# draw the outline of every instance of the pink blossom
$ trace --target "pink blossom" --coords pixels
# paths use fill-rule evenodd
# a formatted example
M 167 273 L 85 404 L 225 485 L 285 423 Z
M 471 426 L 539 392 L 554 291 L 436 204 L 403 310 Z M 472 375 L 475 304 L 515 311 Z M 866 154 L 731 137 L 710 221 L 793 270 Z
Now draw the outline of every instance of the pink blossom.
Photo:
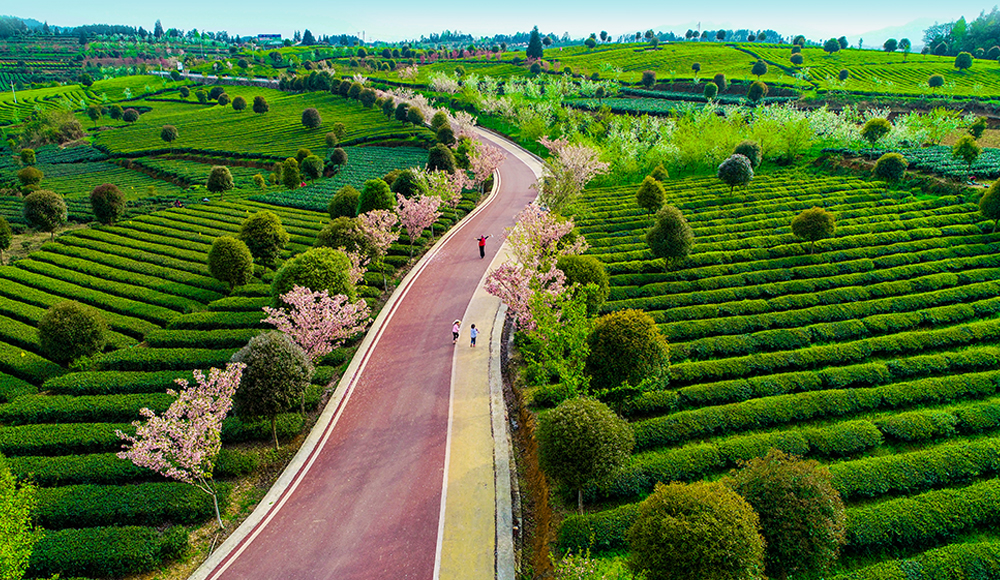
M 598 175 L 608 172 L 609 164 L 598 160 L 599 152 L 595 149 L 582 145 L 570 145 L 566 139 L 550 140 L 543 137 L 538 141 L 553 154 L 545 163 L 543 169 L 543 176 L 538 185 L 541 201 L 555 211 L 560 211 L 578 195 L 589 181 Z
M 147 420 L 132 422 L 136 430 L 135 437 L 117 430 L 116 435 L 127 442 L 116 456 L 132 461 L 136 466 L 148 468 L 166 477 L 190 484 L 212 496 L 219 525 L 223 527 L 218 507 L 217 494 L 212 479 L 215 458 L 221 448 L 221 434 L 222 422 L 232 405 L 232 398 L 239 384 L 244 363 L 229 363 L 224 370 L 211 368 L 207 379 L 200 370 L 193 370 L 194 386 L 182 378 L 175 381 L 181 388 L 180 393 L 170 390 L 166 391 L 177 398 L 160 417 L 148 408 L 141 409 L 139 414 Z
M 347 296 L 339 294 L 330 297 L 327 290 L 314 292 L 308 288 L 296 285 L 292 290 L 280 296 L 292 309 L 264 307 L 263 309 L 269 316 L 262 321 L 274 325 L 278 330 L 286 334 L 302 348 L 314 364 L 334 349 L 341 347 L 344 341 L 365 330 L 370 320 L 370 309 L 362 298 L 351 304 Z
M 433 224 L 440 216 L 439 208 L 441 201 L 439 197 L 422 195 L 412 200 L 405 198 L 402 194 L 397 194 L 397 213 L 404 228 L 407 232 L 410 242 L 410 257 L 412 258 L 414 241 L 419 238 L 425 228 L 431 227 L 433 236 Z
M 383 261 L 388 249 L 399 237 L 398 232 L 393 229 L 398 221 L 397 215 L 390 210 L 373 210 L 357 216 L 358 222 L 363 235 L 374 253 L 373 262 L 379 265 L 383 280 L 383 286 L 385 290 L 387 285 L 384 273 Z
M 473 150 L 470 156 L 471 167 L 474 177 L 473 183 L 479 188 L 481 195 L 485 183 L 489 178 L 496 171 L 506 158 L 506 154 L 500 148 L 488 145 L 476 139 L 473 143 Z
M 426 182 L 429 194 L 439 197 L 450 207 L 454 209 L 462 199 L 462 192 L 469 184 L 465 171 L 458 171 L 451 173 L 441 170 L 436 170 L 423 174 Z

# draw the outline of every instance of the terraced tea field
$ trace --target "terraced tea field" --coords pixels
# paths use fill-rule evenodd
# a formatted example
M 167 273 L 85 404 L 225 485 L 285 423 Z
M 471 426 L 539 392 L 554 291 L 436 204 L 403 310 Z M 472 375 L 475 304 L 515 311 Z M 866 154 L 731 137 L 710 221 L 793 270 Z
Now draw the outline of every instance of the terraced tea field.
M 167 101 L 136 101 L 136 105 L 150 106 L 152 110 L 142 115 L 135 124 L 101 132 L 93 138 L 94 145 L 113 154 L 130 154 L 192 150 L 225 154 L 235 152 L 242 156 L 264 156 L 280 160 L 294 155 L 299 148 L 305 147 L 315 151 L 326 151 L 325 136 L 338 121 L 348 129 L 342 144 L 393 142 L 411 142 L 415 144 L 431 141 L 433 135 L 429 129 L 410 125 L 387 118 L 374 108 L 366 109 L 359 102 L 327 93 L 288 94 L 276 90 L 251 87 L 227 87 L 230 97 L 242 96 L 248 101 L 248 108 L 241 112 L 223 106 Z M 301 112 L 308 107 L 318 108 L 324 125 L 316 130 L 306 129 L 301 123 Z M 179 138 L 169 146 L 160 139 L 162 125 L 172 125 L 178 128 Z M 262 115 L 254 114 L 250 107 L 255 96 L 265 96 L 271 111 Z
M 954 197 L 889 199 L 879 183 L 785 171 L 755 179 L 747 192 L 731 196 L 715 179 L 695 178 L 667 182 L 668 201 L 681 209 L 695 232 L 695 245 L 687 262 L 668 272 L 651 256 L 642 236 L 653 221 L 634 203 L 635 186 L 589 190 L 575 210 L 577 224 L 611 275 L 612 291 L 604 310 L 636 308 L 650 312 L 671 344 L 670 390 L 646 395 L 628 411 L 638 446 L 622 474 L 586 492 L 594 512 L 567 518 L 558 539 L 561 549 L 590 545 L 594 552 L 628 549 L 623 533 L 635 516 L 637 504 L 658 481 L 690 481 L 717 477 L 744 459 L 760 456 L 773 447 L 828 463 L 848 508 L 848 541 L 837 573 L 857 572 L 856 578 L 882 578 L 872 564 L 898 571 L 938 560 L 943 565 L 995 549 L 993 529 L 1000 497 L 1000 370 L 1000 318 L 1000 241 L 973 205 Z M 836 237 L 819 242 L 815 253 L 790 234 L 790 222 L 801 210 L 822 206 L 837 217 Z M 893 558 L 916 559 L 908 563 L 892 563 Z
M 955 57 L 915 54 L 903 55 L 900 50 L 894 53 L 872 50 L 845 50 L 829 55 L 820 48 L 809 47 L 802 50 L 805 61 L 799 69 L 808 69 L 813 82 L 821 89 L 855 92 L 909 95 L 951 95 L 987 99 L 1000 97 L 1000 70 L 994 61 L 983 59 L 974 60 L 972 68 L 963 72 L 954 67 Z M 790 46 L 745 47 L 767 61 L 790 67 Z M 946 79 L 943 87 L 932 89 L 928 86 L 928 78 L 936 73 L 941 75 Z M 849 70 L 850 77 L 842 83 L 837 79 L 841 69 Z

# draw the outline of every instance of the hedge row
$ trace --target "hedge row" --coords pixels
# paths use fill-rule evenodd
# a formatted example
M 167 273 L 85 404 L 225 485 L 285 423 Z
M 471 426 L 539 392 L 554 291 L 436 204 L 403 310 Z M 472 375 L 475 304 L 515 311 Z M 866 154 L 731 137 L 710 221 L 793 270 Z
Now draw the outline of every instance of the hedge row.
M 910 559 L 897 559 L 879 563 L 850 573 L 835 576 L 830 580 L 984 580 L 1000 577 L 1000 542 L 994 541 L 976 543 L 959 543 L 929 550 Z
M 66 372 L 62 367 L 34 353 L 15 346 L 0 342 L 0 372 L 13 376 L 35 385 L 41 384 L 46 380 L 60 375 Z
M 675 383 L 686 384 L 740 377 L 753 374 L 766 374 L 790 368 L 804 369 L 848 363 L 862 363 L 873 357 L 909 356 L 924 350 L 952 348 L 982 342 L 992 342 L 1000 339 L 1000 320 L 995 319 L 928 331 L 903 332 L 848 342 L 844 342 L 795 350 L 766 353 L 708 361 L 676 364 L 671 366 L 671 380 Z
M 41 291 L 36 288 L 6 280 L 0 286 L 0 295 L 12 301 L 20 301 L 42 308 L 46 308 L 63 301 L 68 297 Z M 122 314 L 97 306 L 109 327 L 130 337 L 141 339 L 146 332 L 159 328 L 159 326 L 140 318 Z M 0 272 L 14 270 L 13 268 L 5 270 L 0 267 Z M 101 294 L 106 299 L 111 297 Z
M 856 508 L 848 508 L 848 541 L 844 551 L 865 554 L 879 554 L 893 548 L 915 549 L 935 543 L 952 539 L 960 533 L 995 523 L 1000 517 L 1000 480 L 990 480 L 962 488 L 930 491 L 914 497 L 896 499 Z M 613 509 L 586 515 L 573 515 L 565 518 L 557 538 L 557 549 L 561 551 L 572 550 L 580 553 L 588 548 L 594 553 L 628 548 L 626 534 L 638 515 L 638 504 L 628 504 Z
M 122 282 L 140 285 L 167 294 L 185 298 L 201 304 L 224 297 L 222 285 L 215 279 L 186 271 L 172 269 L 110 254 L 105 251 L 100 251 L 60 244 L 59 247 L 32 255 L 33 259 L 49 262 L 73 270 Z
M 4 279 L 2 285 L 6 286 L 13 282 L 61 296 L 58 301 L 69 299 L 76 300 L 103 310 L 141 319 L 159 326 L 164 326 L 177 315 L 175 311 L 124 297 L 128 292 L 136 287 L 115 283 L 120 291 L 126 294 L 112 295 L 102 289 L 97 290 L 34 273 L 25 269 L 11 268 L 0 269 L 0 278 Z
M 37 388 L 33 385 L 19 378 L 2 373 L 0 373 L 0 403 L 6 403 L 26 394 L 33 394 L 37 392 Z
M 201 272 L 208 273 L 205 259 L 209 246 L 204 244 L 195 244 L 171 238 L 157 237 L 145 234 L 138 238 L 133 231 L 125 228 L 99 227 L 74 232 L 74 235 L 60 238 L 61 243 L 68 246 L 79 246 L 97 250 L 104 248 L 126 255 L 139 251 L 144 261 L 154 261 L 159 255 L 196 265 L 201 265 Z
M 214 516 L 213 500 L 208 494 L 188 484 L 170 482 L 124 485 L 98 485 L 88 484 L 39 489 L 36 496 L 37 502 L 33 515 L 35 523 L 49 530 L 69 528 L 83 528 L 114 525 L 156 526 L 166 522 L 188 525 L 202 522 Z M 217 485 L 220 511 L 225 509 L 228 503 L 229 485 Z
M 107 422 L 129 422 L 140 418 L 139 409 L 148 408 L 158 412 L 164 411 L 177 398 L 165 393 L 145 393 L 143 394 L 123 394 L 78 396 L 58 395 L 24 395 L 9 403 L 0 406 L 0 423 L 8 425 L 22 425 L 46 423 L 84 423 Z
M 185 233 L 179 236 L 169 228 L 147 224 L 135 219 L 127 221 L 127 226 L 117 226 L 103 227 L 99 230 L 120 236 L 125 239 L 134 240 L 141 239 L 148 243 L 168 248 L 175 248 L 207 254 L 212 242 L 212 238 Z
M 659 325 L 660 330 L 674 346 L 686 341 L 723 335 L 739 335 L 780 328 L 800 328 L 815 324 L 866 318 L 873 315 L 907 312 L 992 298 L 1000 294 L 1000 283 L 988 281 L 926 292 L 865 301 L 824 304 L 783 311 L 772 311 L 767 300 L 768 310 L 758 313 L 733 314 L 727 312 L 727 316 L 704 319 L 694 319 Z M 754 304 L 751 308 L 758 309 L 762 305 Z
M 783 272 L 792 268 L 833 263 L 847 263 L 859 260 L 871 259 L 878 269 L 882 269 L 917 263 L 996 252 L 996 244 L 988 242 L 984 235 L 956 236 L 945 238 L 927 238 L 886 246 L 848 248 L 832 252 L 823 252 L 757 262 L 745 262 L 729 264 L 703 265 L 697 268 L 687 268 L 665 272 L 661 266 L 639 273 L 623 273 L 610 275 L 612 290 L 609 298 L 613 300 L 666 293 L 682 293 L 758 284 L 785 279 Z M 609 273 L 615 264 L 608 264 Z
M 10 457 L 6 459 L 8 466 L 19 479 L 28 480 L 41 487 L 51 487 L 78 484 L 93 484 L 120 485 L 144 481 L 163 481 L 164 479 L 151 470 L 134 465 L 131 461 L 117 457 L 116 453 L 96 453 L 92 454 L 56 456 L 32 456 Z M 217 457 L 214 473 L 216 479 L 242 476 L 251 472 L 260 465 L 260 458 L 255 452 L 223 448 Z
M 167 328 L 174 330 L 215 330 L 223 328 L 236 329 L 258 329 L 266 327 L 261 322 L 267 315 L 261 310 L 243 312 L 215 311 L 204 311 L 187 314 L 173 320 Z
M 269 296 L 260 297 L 240 296 L 232 296 L 213 301 L 208 306 L 208 310 L 222 312 L 261 312 L 263 307 L 272 305 L 272 298 Z
M 239 328 L 237 329 L 196 330 L 181 330 L 167 329 L 153 331 L 146 336 L 146 343 L 153 348 L 175 348 L 218 349 L 242 348 L 252 338 L 260 333 L 261 329 L 251 328 Z
M 189 370 L 193 367 L 204 369 L 211 367 L 223 368 L 230 359 L 237 349 L 214 350 L 208 349 L 170 349 L 148 348 L 134 348 L 105 354 L 93 359 L 94 370 L 111 371 L 132 371 Z
M 82 238 L 83 245 L 60 243 L 52 247 L 47 246 L 42 248 L 58 255 L 77 258 L 119 270 L 179 284 L 178 290 L 190 293 L 192 298 L 203 302 L 225 296 L 226 286 L 212 277 L 207 270 L 207 254 L 201 254 L 201 259 L 196 262 L 145 252 L 135 249 Z M 195 255 L 199 253 L 189 252 Z
M 639 497 L 651 491 L 657 482 L 692 481 L 735 466 L 740 462 L 764 455 L 773 447 L 791 454 L 819 456 L 827 458 L 849 456 L 878 446 L 883 440 L 878 428 L 871 421 L 849 421 L 825 427 L 735 436 L 712 443 L 698 443 L 679 448 L 640 454 L 633 457 L 630 463 L 613 476 L 599 484 L 589 486 L 585 493 L 588 499 L 618 499 Z
M 651 405 L 662 414 L 677 409 L 688 409 L 744 401 L 750 399 L 805 391 L 873 386 L 890 383 L 895 380 L 918 377 L 934 374 L 958 374 L 966 372 L 994 369 L 1000 366 L 1000 347 L 987 346 L 946 352 L 851 365 L 824 368 L 816 371 L 806 371 L 766 375 L 687 386 L 671 392 L 676 393 L 673 401 L 667 401 L 668 397 L 651 393 L 644 395 L 636 404 L 640 410 L 645 405 Z
M 916 496 L 896 499 L 847 510 L 848 520 L 848 531 L 845 552 L 877 554 L 896 547 L 915 548 L 949 540 L 961 533 L 975 529 L 981 526 L 995 524 L 1000 518 L 1000 480 L 993 479 L 974 484 L 964 488 L 933 490 Z
M 844 320 L 795 328 L 782 328 L 762 331 L 746 335 L 735 335 L 705 338 L 690 342 L 671 344 L 672 355 L 677 358 L 686 357 L 693 360 L 705 360 L 773 351 L 807 348 L 815 344 L 866 338 L 870 335 L 887 332 L 896 333 L 924 328 L 931 328 L 961 323 L 982 318 L 989 318 L 1000 312 L 1000 298 L 996 297 L 981 301 L 923 308 L 915 311 L 890 314 L 878 314 L 860 319 Z M 892 300 L 900 309 L 909 307 L 913 301 L 904 296 Z
M 131 434 L 135 430 L 129 423 L 72 423 L 68 424 L 38 424 L 6 427 L 0 426 L 0 453 L 6 456 L 49 456 L 116 452 L 121 450 L 122 440 L 115 434 L 118 429 Z M 223 423 L 222 439 L 224 443 L 239 443 L 249 441 L 266 441 L 272 439 L 270 419 L 246 419 L 238 417 L 227 417 Z M 278 415 L 277 428 L 279 439 L 289 439 L 299 434 L 304 426 L 304 418 L 296 412 Z
M 136 285 L 109 280 L 102 277 L 82 273 L 43 262 L 29 258 L 18 261 L 18 269 L 23 273 L 13 278 L 31 285 L 70 295 L 85 288 L 84 294 L 94 291 L 102 293 L 101 304 L 112 310 L 142 318 L 159 325 L 164 325 L 180 313 L 202 308 L 201 304 L 186 298 L 165 294 Z
M 632 423 L 638 450 L 651 449 L 677 443 L 691 438 L 730 434 L 784 424 L 849 415 L 881 409 L 890 409 L 918 404 L 943 403 L 965 398 L 981 398 L 994 394 L 1000 386 L 1000 370 L 943 377 L 934 377 L 908 382 L 895 383 L 880 387 L 815 391 L 748 400 L 744 402 L 685 411 Z
M 831 465 L 830 470 L 834 477 L 834 485 L 845 499 L 868 498 L 889 494 L 907 494 L 927 489 L 966 482 L 980 477 L 994 475 L 1000 472 L 1000 439 L 990 438 L 979 440 L 954 442 L 928 449 L 901 454 L 867 458 Z
M 32 552 L 27 575 L 31 577 L 47 577 L 57 574 L 63 576 L 118 577 L 150 571 L 179 556 L 188 547 L 188 532 L 181 526 L 172 527 L 163 532 L 151 527 L 124 526 L 46 531 Z
M 768 311 L 779 311 L 858 300 L 870 300 L 903 294 L 929 291 L 958 285 L 995 280 L 1000 256 L 979 256 L 970 258 L 952 258 L 940 261 L 902 265 L 890 268 L 818 277 L 783 280 L 755 284 L 748 280 L 744 285 L 674 294 L 663 292 L 648 297 L 609 301 L 604 309 L 638 308 L 648 310 L 670 309 L 671 311 L 657 316 L 657 322 L 671 322 L 733 314 L 757 314 L 765 311 L 741 311 L 734 303 L 746 300 L 768 301 Z
M 129 372 L 113 371 L 95 372 L 91 371 L 71 373 L 46 381 L 42 386 L 42 390 L 57 395 L 103 395 L 145 393 L 161 393 L 169 389 L 178 389 L 174 379 L 182 378 L 192 382 L 193 378 L 191 372 L 175 371 L 141 372 Z

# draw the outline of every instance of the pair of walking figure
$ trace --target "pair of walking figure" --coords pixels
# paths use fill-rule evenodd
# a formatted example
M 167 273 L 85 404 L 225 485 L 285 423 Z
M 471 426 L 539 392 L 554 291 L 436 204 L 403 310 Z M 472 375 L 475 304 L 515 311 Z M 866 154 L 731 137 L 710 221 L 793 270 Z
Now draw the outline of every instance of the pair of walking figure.
M 453 344 L 457 343 L 460 333 L 461 321 L 456 319 L 453 324 L 452 330 L 453 338 Z M 471 347 L 476 347 L 476 340 L 479 332 L 474 323 L 470 327 Z

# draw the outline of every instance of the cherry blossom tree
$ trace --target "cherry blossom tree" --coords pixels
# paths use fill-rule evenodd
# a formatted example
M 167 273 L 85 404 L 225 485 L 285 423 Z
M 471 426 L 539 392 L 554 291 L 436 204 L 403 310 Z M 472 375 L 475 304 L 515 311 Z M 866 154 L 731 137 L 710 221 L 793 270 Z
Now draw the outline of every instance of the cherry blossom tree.
M 393 229 L 398 221 L 397 215 L 390 210 L 373 210 L 357 216 L 358 222 L 362 232 L 372 252 L 372 262 L 378 265 L 383 278 L 383 290 L 387 288 L 386 279 L 384 273 L 384 258 L 389 248 L 399 237 L 398 232 Z
M 367 270 L 367 266 L 370 260 L 368 256 L 363 255 L 357 251 L 348 251 L 343 246 L 339 248 L 348 258 L 351 264 L 351 268 L 347 272 L 352 284 L 358 284 L 362 279 Z
M 135 437 L 117 430 L 116 435 L 127 442 L 116 456 L 132 461 L 136 466 L 148 468 L 166 477 L 190 484 L 212 496 L 216 517 L 220 528 L 224 528 L 219 511 L 217 493 L 212 477 L 215 459 L 221 448 L 222 421 L 232 406 L 232 398 L 239 384 L 245 364 L 229 363 L 223 371 L 212 367 L 207 377 L 199 370 L 193 370 L 195 384 L 191 385 L 184 379 L 175 380 L 181 389 L 179 393 L 169 389 L 167 393 L 178 397 L 161 416 L 147 408 L 140 409 L 140 415 L 147 420 L 132 422 L 136 430 Z
M 599 153 L 596 149 L 583 145 L 570 145 L 566 139 L 552 140 L 543 137 L 538 141 L 551 152 L 552 156 L 546 160 L 543 169 L 543 176 L 537 185 L 540 193 L 540 200 L 552 210 L 557 212 L 562 210 L 580 194 L 587 183 L 596 176 L 608 172 L 609 164 L 598 160 Z
M 331 297 L 327 290 L 315 292 L 305 287 L 295 285 L 291 291 L 281 295 L 282 302 L 290 305 L 291 309 L 264 307 L 263 310 L 269 315 L 262 322 L 274 325 L 278 330 L 286 334 L 304 350 L 307 356 L 314 364 L 331 351 L 343 345 L 344 341 L 365 330 L 370 322 L 370 309 L 362 298 L 351 304 L 347 296 L 340 294 Z
M 499 167 L 502 162 L 506 159 L 506 154 L 499 148 L 486 144 L 479 140 L 474 140 L 472 156 L 470 154 L 471 170 L 473 173 L 473 183 L 478 187 L 480 195 L 482 195 L 485 183 Z
M 424 175 L 429 195 L 434 195 L 440 197 L 450 208 L 454 209 L 462 199 L 462 192 L 469 184 L 467 176 L 464 171 L 456 171 L 453 173 L 441 170 L 428 171 Z
M 561 303 L 559 299 L 568 289 L 565 284 L 565 275 L 556 266 L 559 256 L 582 253 L 588 246 L 581 235 L 571 242 L 563 240 L 573 229 L 573 221 L 561 220 L 533 202 L 518 214 L 515 226 L 507 230 L 507 242 L 515 261 L 507 261 L 488 275 L 485 286 L 487 292 L 501 299 L 517 316 L 519 328 L 530 332 L 536 327 L 533 312 L 540 308 L 558 309 Z
M 433 239 L 433 224 L 440 216 L 439 208 L 441 201 L 440 197 L 423 195 L 413 199 L 408 199 L 397 193 L 397 213 L 403 227 L 407 232 L 410 242 L 410 257 L 412 257 L 414 242 L 422 233 L 425 228 L 431 227 L 431 236 Z

